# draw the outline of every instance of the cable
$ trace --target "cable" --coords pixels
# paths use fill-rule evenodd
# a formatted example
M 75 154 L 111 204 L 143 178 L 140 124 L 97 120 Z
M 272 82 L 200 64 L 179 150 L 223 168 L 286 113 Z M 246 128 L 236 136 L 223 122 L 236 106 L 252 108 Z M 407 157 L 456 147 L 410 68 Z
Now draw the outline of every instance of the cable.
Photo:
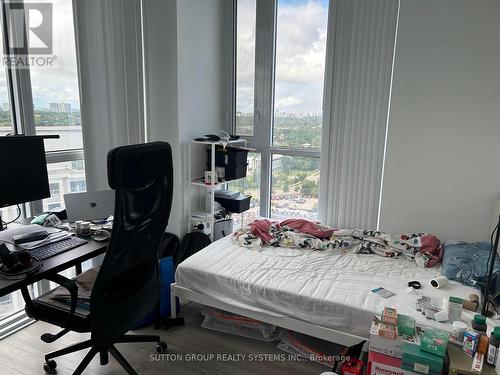
M 7 226 L 8 225 L 18 220 L 21 216 L 21 209 L 19 204 L 17 205 L 18 213 L 18 214 L 16 218 L 15 219 L 8 222 L 6 222 L 2 220 L 3 227 L 6 228 Z
M 490 253 L 488 258 L 486 272 L 489 273 L 490 265 L 491 262 L 494 262 L 495 258 L 493 258 L 497 255 L 493 248 L 494 246 L 494 237 L 496 233 L 500 230 L 500 219 L 496 226 L 493 230 L 490 237 Z M 493 298 L 490 294 L 489 288 L 490 286 L 490 280 L 492 275 L 490 273 L 488 276 L 487 282 L 485 286 L 485 299 L 483 309 L 484 313 L 486 313 L 489 304 Z M 493 272 L 493 270 L 490 271 Z

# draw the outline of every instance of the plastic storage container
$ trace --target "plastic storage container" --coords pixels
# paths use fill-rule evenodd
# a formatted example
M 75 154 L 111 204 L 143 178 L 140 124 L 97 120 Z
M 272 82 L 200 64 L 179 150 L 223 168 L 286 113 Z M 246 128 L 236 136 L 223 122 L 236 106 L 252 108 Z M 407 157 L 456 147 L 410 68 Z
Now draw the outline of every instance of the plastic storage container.
M 448 319 L 448 320 L 452 322 L 459 321 L 462 319 L 463 304 L 463 300 L 461 298 L 455 297 L 449 297 Z
M 234 213 L 241 213 L 248 210 L 250 206 L 251 195 L 241 194 L 234 198 L 229 198 L 215 197 L 215 201 L 217 202 L 229 212 Z
M 215 153 L 215 164 L 216 168 L 224 168 L 224 176 L 225 180 L 232 180 L 246 177 L 247 171 L 247 160 L 249 149 L 245 148 L 228 146 L 225 148 L 217 145 Z M 208 161 L 208 168 L 210 171 L 211 165 L 211 150 L 207 149 Z
M 201 326 L 204 328 L 245 337 L 256 339 L 263 341 L 276 341 L 278 337 L 277 327 L 257 320 L 241 316 L 205 306 L 202 310 L 202 314 L 205 316 Z
M 314 361 L 325 365 L 331 368 L 342 359 L 342 354 L 346 347 L 341 345 L 292 331 L 285 329 L 280 329 L 279 334 L 280 343 L 279 343 L 277 348 L 293 355 L 297 355 L 306 359 Z

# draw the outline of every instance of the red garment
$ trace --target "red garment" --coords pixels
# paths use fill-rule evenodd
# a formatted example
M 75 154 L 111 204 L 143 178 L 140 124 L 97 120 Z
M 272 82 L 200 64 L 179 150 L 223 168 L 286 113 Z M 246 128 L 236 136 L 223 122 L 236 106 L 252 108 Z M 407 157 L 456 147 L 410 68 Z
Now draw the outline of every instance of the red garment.
M 277 229 L 279 229 L 285 226 L 298 232 L 310 235 L 320 239 L 329 239 L 336 229 L 331 228 L 325 229 L 326 228 L 317 223 L 304 219 L 289 219 L 285 220 L 280 223 L 271 221 L 267 219 L 259 219 L 261 220 L 256 220 L 249 225 L 251 234 L 261 239 L 264 245 L 265 244 L 272 240 L 274 236 L 269 232 L 272 225 Z
M 443 256 L 443 252 L 440 241 L 436 236 L 430 234 L 426 234 L 421 237 L 421 247 L 419 250 L 419 252 L 429 255 L 431 259 L 427 262 L 426 267 L 432 267 L 441 262 Z
M 327 239 L 331 237 L 335 230 L 334 228 L 323 229 L 327 227 L 322 226 L 317 223 L 304 219 L 288 219 L 281 222 L 280 225 L 288 227 L 298 232 L 308 234 L 320 239 Z
M 259 219 L 261 220 L 256 220 L 249 225 L 251 234 L 259 238 L 264 242 L 262 243 L 267 243 L 273 238 L 271 234 L 268 232 L 272 224 L 279 225 L 276 221 L 274 223 L 267 219 Z

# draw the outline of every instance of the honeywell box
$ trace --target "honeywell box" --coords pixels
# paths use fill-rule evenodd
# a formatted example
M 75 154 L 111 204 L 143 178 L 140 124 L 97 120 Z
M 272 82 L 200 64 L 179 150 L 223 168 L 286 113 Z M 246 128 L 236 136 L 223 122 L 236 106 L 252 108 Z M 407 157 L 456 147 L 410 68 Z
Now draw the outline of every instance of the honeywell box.
M 367 375 L 419 375 L 415 373 L 401 368 L 402 363 L 401 359 L 389 356 L 376 352 L 370 351 L 369 353 L 368 360 Z
M 378 335 L 378 322 L 374 321 L 373 320 L 370 332 L 369 350 L 375 352 L 400 359 L 402 359 L 403 355 L 403 343 L 409 343 L 417 345 L 420 345 L 420 336 L 417 334 L 412 336 L 397 334 L 396 339 L 392 339 L 381 336 Z

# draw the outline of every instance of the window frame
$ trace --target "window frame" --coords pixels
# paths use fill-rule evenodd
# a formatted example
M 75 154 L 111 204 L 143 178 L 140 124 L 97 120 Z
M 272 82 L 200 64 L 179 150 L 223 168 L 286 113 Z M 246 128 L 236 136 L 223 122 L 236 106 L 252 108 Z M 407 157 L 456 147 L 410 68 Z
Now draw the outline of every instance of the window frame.
M 11 109 L 12 126 L 15 134 L 36 135 L 32 87 L 31 82 L 30 69 L 16 69 L 9 66 L 5 66 L 6 80 L 8 87 L 8 93 Z M 24 310 L 13 313 L 6 317 L 0 319 L 0 340 L 34 322 L 32 319 L 28 318 Z M 5 0 L 0 0 L 0 7 L 1 21 L 0 25 L 3 34 L 4 50 L 8 52 L 10 56 L 16 56 L 11 50 L 9 44 L 9 36 L 14 35 L 22 30 L 21 34 L 27 36 L 22 29 L 25 25 L 13 24 L 8 23 L 5 9 L 9 6 L 9 2 Z M 68 162 L 84 160 L 84 152 L 83 148 L 58 150 L 54 151 L 46 151 L 46 157 L 47 167 L 52 163 Z M 43 212 L 43 204 L 42 200 L 32 201 L 20 205 L 22 214 L 25 218 L 39 212 Z M 33 285 L 32 292 L 35 297 L 44 293 L 50 290 L 50 285 L 48 281 L 43 280 Z M 76 63 L 79 64 L 79 56 L 75 48 Z M 77 76 L 78 91 L 80 92 L 80 87 L 79 76 Z M 24 0 L 20 0 L 15 3 L 20 3 L 24 5 Z M 74 1 L 71 1 L 73 9 L 74 13 Z
M 240 135 L 247 140 L 247 145 L 255 149 L 261 156 L 260 207 L 260 216 L 271 217 L 272 169 L 272 161 L 274 155 L 313 157 L 320 159 L 321 148 L 286 147 L 273 145 L 273 135 L 275 88 L 276 50 L 277 32 L 277 20 L 278 0 L 256 0 L 255 52 L 254 103 L 254 113 L 253 136 Z M 237 57 L 237 6 L 238 0 L 233 0 L 232 4 L 233 8 L 231 24 L 232 32 L 228 34 L 232 36 L 232 84 L 231 89 L 232 99 L 230 128 L 231 134 L 237 134 L 236 123 L 236 101 L 237 89 L 236 85 Z M 274 35 L 270 39 L 269 35 Z

